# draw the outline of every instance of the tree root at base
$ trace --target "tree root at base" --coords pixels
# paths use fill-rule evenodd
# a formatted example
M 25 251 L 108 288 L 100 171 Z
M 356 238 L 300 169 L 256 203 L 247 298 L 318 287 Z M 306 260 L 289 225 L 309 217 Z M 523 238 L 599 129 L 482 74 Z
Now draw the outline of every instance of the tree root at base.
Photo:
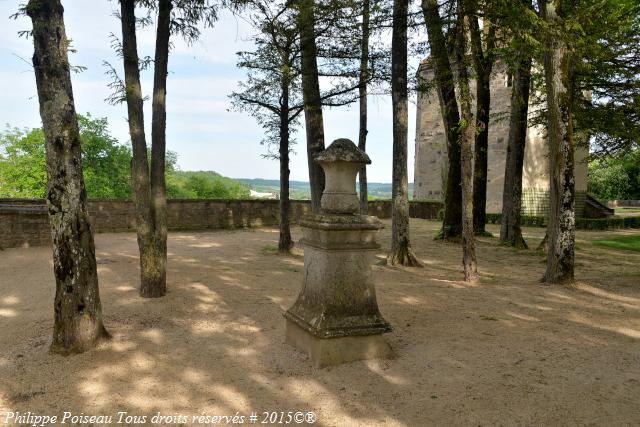
M 423 263 L 416 257 L 411 248 L 405 245 L 401 245 L 401 247 L 394 253 L 389 254 L 388 259 L 388 264 L 393 265 L 400 265 L 404 266 L 421 268 L 424 267 Z

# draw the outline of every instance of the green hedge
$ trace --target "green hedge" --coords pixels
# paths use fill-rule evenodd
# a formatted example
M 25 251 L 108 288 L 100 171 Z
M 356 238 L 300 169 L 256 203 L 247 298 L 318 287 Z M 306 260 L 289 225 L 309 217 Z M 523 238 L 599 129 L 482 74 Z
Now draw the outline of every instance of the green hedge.
M 624 227 L 627 228 L 640 228 L 640 216 L 635 216 L 633 217 L 625 217 L 624 220 Z
M 522 215 L 521 220 L 522 226 L 533 226 L 542 227 L 546 226 L 546 218 L 541 216 L 532 216 Z M 491 213 L 486 213 L 486 222 L 492 224 L 501 224 L 501 214 Z
M 640 217 L 627 217 L 623 218 L 615 217 L 614 218 L 596 219 L 592 219 L 578 218 L 576 221 L 576 226 L 578 229 L 595 230 L 617 229 L 628 228 L 640 228 Z
M 581 218 L 576 218 L 576 228 L 583 230 L 604 230 L 611 229 L 634 228 L 640 228 L 640 216 L 633 217 L 625 217 L 623 218 L 615 217 L 599 219 Z M 533 226 L 542 227 L 546 226 L 546 218 L 539 216 L 522 216 L 522 226 Z M 492 224 L 501 224 L 501 214 L 487 213 L 486 218 L 487 218 L 486 222 Z

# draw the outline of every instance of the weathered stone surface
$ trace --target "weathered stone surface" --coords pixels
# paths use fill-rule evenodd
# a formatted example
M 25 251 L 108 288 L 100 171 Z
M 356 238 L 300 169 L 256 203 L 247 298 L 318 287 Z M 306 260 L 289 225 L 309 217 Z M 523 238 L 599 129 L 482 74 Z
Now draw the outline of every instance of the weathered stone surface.
M 268 226 L 278 225 L 279 209 L 277 200 L 188 200 L 168 200 L 168 226 L 170 231 L 187 230 L 203 230 Z M 25 246 L 46 246 L 52 242 L 45 201 L 41 199 L 0 199 L 0 247 L 7 248 Z M 98 233 L 105 232 L 128 232 L 135 231 L 135 218 L 133 205 L 130 201 L 118 200 L 89 200 L 87 204 L 93 231 Z M 410 214 L 412 218 L 435 219 L 442 206 L 441 202 L 432 202 L 410 201 Z M 312 210 L 309 201 L 296 200 L 291 202 L 290 213 L 292 223 L 296 224 Z M 369 212 L 382 220 L 391 217 L 391 201 L 384 200 L 369 201 Z
M 361 166 L 367 163 L 368 157 L 349 140 L 337 140 L 325 151 L 315 157 L 325 170 L 326 186 L 322 198 L 322 214 L 307 215 L 300 222 L 303 232 L 303 237 L 300 242 L 304 249 L 304 280 L 302 289 L 295 303 L 285 314 L 287 328 L 286 339 L 288 343 L 310 354 L 314 364 L 319 367 L 374 357 L 391 357 L 392 351 L 380 334 L 391 331 L 391 325 L 381 316 L 377 303 L 372 270 L 373 254 L 379 247 L 375 237 L 382 224 L 377 218 L 354 213 L 360 209 L 355 190 L 355 177 Z
M 51 232 L 46 205 L 31 205 L 15 204 L 13 205 L 0 205 L 0 249 L 15 247 L 44 246 L 51 244 Z
M 368 155 L 357 147 L 351 140 L 344 138 L 334 140 L 330 146 L 316 156 L 315 161 L 320 164 L 324 163 L 343 162 L 353 162 L 358 163 L 371 164 L 371 161 Z
M 351 141 L 347 139 L 337 139 L 325 150 L 315 157 L 315 161 L 322 166 L 325 174 L 325 187 L 321 199 L 321 208 L 324 213 L 353 214 L 359 212 L 359 202 L 355 186 L 355 179 L 362 166 L 372 163 L 367 154 L 361 150 Z
M 366 217 L 358 216 L 352 217 L 352 221 L 344 223 L 327 221 L 327 216 L 319 216 L 325 221 L 312 223 L 313 219 L 306 219 L 302 222 L 303 237 L 300 242 L 304 247 L 305 274 L 303 288 L 297 300 L 285 315 L 287 319 L 297 324 L 314 336 L 320 338 L 376 334 L 390 331 L 391 327 L 383 318 L 378 309 L 372 272 L 373 254 L 379 247 L 375 239 L 379 227 L 375 218 L 371 220 Z
M 443 200 L 447 163 L 447 154 L 446 139 L 436 91 L 434 86 L 431 90 L 418 92 L 416 128 L 414 176 L 414 199 L 423 200 Z M 511 81 L 504 63 L 498 60 L 491 76 L 491 115 L 489 127 L 489 137 L 487 183 L 487 212 L 499 214 L 502 210 L 502 197 L 509 127 L 509 118 L 511 98 Z M 549 183 L 548 164 L 548 151 L 544 127 L 539 125 L 528 127 L 523 172 L 523 194 L 533 194 L 534 199 L 523 198 L 523 215 L 538 215 L 548 203 L 540 199 L 548 196 Z M 588 150 L 584 144 L 575 146 L 575 174 L 576 193 L 587 193 L 587 161 Z M 429 88 L 433 86 L 434 73 L 430 61 L 422 61 L 418 72 Z M 584 204 L 580 200 L 576 200 L 576 214 L 580 217 Z M 530 120 L 537 113 L 535 105 L 531 105 L 529 111 Z M 475 94 L 475 80 L 470 80 L 471 92 Z
M 388 359 L 396 356 L 391 347 L 381 335 L 369 335 L 349 336 L 325 339 L 313 336 L 294 322 L 286 320 L 286 342 L 310 355 L 313 364 L 316 368 L 321 368 L 359 360 L 374 359 Z

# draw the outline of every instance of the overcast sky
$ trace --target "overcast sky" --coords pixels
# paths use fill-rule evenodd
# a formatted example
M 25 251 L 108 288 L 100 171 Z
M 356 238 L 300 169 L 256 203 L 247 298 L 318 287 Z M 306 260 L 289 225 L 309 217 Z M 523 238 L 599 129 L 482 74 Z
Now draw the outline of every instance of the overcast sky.
M 167 112 L 167 147 L 179 155 L 178 165 L 183 170 L 212 170 L 226 176 L 237 178 L 278 178 L 278 161 L 261 158 L 266 149 L 259 145 L 263 131 L 248 114 L 227 111 L 230 107 L 229 95 L 245 77 L 243 70 L 235 67 L 237 50 L 251 50 L 251 44 L 246 41 L 252 31 L 244 22 L 228 14 L 223 14 L 213 29 L 205 29 L 200 40 L 190 47 L 176 37 L 169 61 Z M 72 39 L 77 53 L 70 55 L 70 63 L 87 67 L 86 71 L 72 76 L 77 112 L 108 118 L 112 134 L 123 143 L 129 143 L 125 105 L 112 106 L 103 101 L 109 94 L 103 61 L 111 62 L 121 74 L 122 66 L 110 46 L 110 33 L 120 34 L 119 24 L 113 13 L 118 6 L 117 0 L 63 0 L 67 36 Z M 30 62 L 33 50 L 32 40 L 18 37 L 18 31 L 31 29 L 31 22 L 26 16 L 13 21 L 9 18 L 25 0 L 0 0 L 0 124 L 23 128 L 41 127 L 35 81 Z M 369 100 L 369 134 L 367 146 L 372 162 L 368 174 L 370 182 L 391 182 L 392 136 L 390 97 L 377 97 Z M 345 137 L 357 142 L 358 132 L 358 109 L 356 104 L 350 107 L 324 111 L 326 145 L 335 139 Z M 304 128 L 297 135 L 296 153 L 291 158 L 291 179 L 308 181 Z M 415 105 L 409 104 L 409 181 L 413 181 L 413 169 L 415 126 Z M 140 57 L 154 54 L 154 30 L 139 32 L 138 39 Z M 152 74 L 148 72 L 143 75 L 143 92 L 148 95 L 152 87 Z M 145 104 L 145 118 L 150 141 L 150 102 Z

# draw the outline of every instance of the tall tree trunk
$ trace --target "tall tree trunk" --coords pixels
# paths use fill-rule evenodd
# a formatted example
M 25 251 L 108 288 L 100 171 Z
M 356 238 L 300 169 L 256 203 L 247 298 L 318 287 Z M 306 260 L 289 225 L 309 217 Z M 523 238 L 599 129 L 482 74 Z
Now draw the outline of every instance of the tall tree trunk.
M 47 203 L 53 243 L 53 259 L 56 290 L 54 305 L 54 326 L 51 352 L 66 354 L 82 352 L 93 347 L 100 339 L 110 337 L 103 325 L 93 236 L 86 207 L 86 194 L 83 177 L 79 130 L 76 115 L 67 53 L 68 46 L 63 17 L 63 8 L 59 0 L 29 0 L 26 10 L 33 23 L 34 54 L 33 59 L 41 117 L 45 135 L 47 182 Z
M 164 264 L 160 265 L 162 249 L 158 247 L 154 209 L 155 200 L 152 204 L 152 193 L 146 141 L 144 126 L 143 99 L 140 81 L 139 59 L 137 49 L 135 6 L 135 0 L 121 0 L 121 16 L 123 59 L 125 74 L 125 90 L 128 113 L 129 130 L 132 146 L 132 165 L 131 169 L 133 198 L 136 214 L 137 241 L 139 246 L 141 279 L 140 293 L 142 297 L 163 296 L 166 289 L 166 276 L 164 272 Z M 156 103 L 154 98 L 154 108 Z
M 487 27 L 485 48 L 483 47 L 482 34 L 478 24 L 478 17 L 469 15 L 469 29 L 473 62 L 476 73 L 476 122 L 479 129 L 475 134 L 475 151 L 473 175 L 473 211 L 474 233 L 479 234 L 485 234 L 486 214 L 487 175 L 488 169 L 488 141 L 490 118 L 491 98 L 490 81 L 494 60 L 493 54 L 495 33 L 495 26 L 488 22 L 484 22 Z M 478 8 L 474 1 L 472 7 Z
M 166 294 L 167 231 L 166 193 L 165 172 L 166 164 L 165 160 L 166 146 L 166 85 L 168 70 L 168 63 L 170 36 L 170 25 L 172 4 L 172 0 L 159 0 L 158 11 L 154 67 L 154 80 L 152 104 L 152 138 L 151 161 L 151 187 L 153 230 L 153 247 L 149 253 L 148 266 L 149 280 L 143 283 L 141 294 L 146 297 L 160 297 Z
M 550 204 L 549 221 L 547 230 L 548 238 L 547 266 L 544 278 L 545 283 L 572 283 L 574 279 L 575 213 L 574 151 L 573 128 L 571 110 L 573 86 L 573 59 L 563 36 L 552 32 L 546 37 L 544 55 L 544 66 L 547 97 L 550 188 Z M 549 24 L 551 29 L 557 29 L 562 23 L 561 0 L 542 0 L 540 10 L 544 20 Z
M 318 77 L 317 50 L 315 38 L 315 27 L 314 0 L 297 0 L 298 6 L 298 25 L 300 33 L 301 67 L 302 87 L 307 145 L 307 154 L 311 195 L 312 208 L 315 213 L 320 212 L 320 201 L 324 186 L 324 173 L 321 167 L 314 160 L 316 155 L 325 149 L 322 104 Z
M 359 131 L 358 148 L 366 152 L 367 128 L 367 84 L 369 72 L 369 64 L 370 8 L 370 0 L 363 0 L 362 7 L 362 13 L 363 17 L 362 26 L 361 51 L 361 56 L 359 76 Z M 363 166 L 359 173 L 360 201 L 360 208 L 361 214 L 366 215 L 368 212 L 368 190 L 367 183 L 366 166 Z
M 458 0 L 458 19 L 456 31 L 456 58 L 458 73 L 458 84 L 460 97 L 461 117 L 461 125 L 462 133 L 460 142 L 461 150 L 462 217 L 462 224 L 463 264 L 465 281 L 474 283 L 478 279 L 476 258 L 473 214 L 474 210 L 473 201 L 473 152 L 472 147 L 475 134 L 474 118 L 471 109 L 471 96 L 469 83 L 465 36 L 465 5 L 463 0 Z
M 522 235 L 521 224 L 522 190 L 522 180 L 525 148 L 528 123 L 528 111 L 531 76 L 531 58 L 518 61 L 514 71 L 511 101 L 511 108 L 508 143 L 505 170 L 500 238 L 501 243 L 513 246 L 519 249 L 526 249 L 527 245 Z
M 279 239 L 278 250 L 282 253 L 288 253 L 293 246 L 293 243 L 290 230 L 290 207 L 289 184 L 289 146 L 288 123 L 286 131 L 281 128 L 280 133 L 279 161 L 280 165 L 280 195 L 279 206 L 280 210 L 279 233 Z
M 482 234 L 486 233 L 485 227 L 486 221 L 486 203 L 487 183 L 488 161 L 488 140 L 489 124 L 490 102 L 490 74 L 484 74 L 476 73 L 476 122 L 479 127 L 479 131 L 475 133 L 475 152 L 473 170 L 473 224 L 474 232 L 478 234 Z
M 290 173 L 289 166 L 289 99 L 290 83 L 287 76 L 283 74 L 281 84 L 280 122 L 279 137 L 280 137 L 279 146 L 280 184 L 280 196 L 279 205 L 280 209 L 279 234 L 279 239 L 278 250 L 282 253 L 288 253 L 293 246 L 290 229 L 290 210 L 289 187 L 289 177 Z
M 436 85 L 443 122 L 446 131 L 448 161 L 447 184 L 445 195 L 445 209 L 443 225 L 443 239 L 460 237 L 462 233 L 462 209 L 461 169 L 460 130 L 459 126 L 460 118 L 455 93 L 454 78 L 448 54 L 447 44 L 443 32 L 443 23 L 439 13 L 437 0 L 422 0 L 422 8 L 427 29 L 432 61 L 433 60 Z
M 392 205 L 392 240 L 389 260 L 392 265 L 422 266 L 411 250 L 409 235 L 409 212 L 408 189 L 407 154 L 408 134 L 408 100 L 407 77 L 407 22 L 408 0 L 394 0 L 393 11 L 392 52 L 392 83 L 393 140 Z

